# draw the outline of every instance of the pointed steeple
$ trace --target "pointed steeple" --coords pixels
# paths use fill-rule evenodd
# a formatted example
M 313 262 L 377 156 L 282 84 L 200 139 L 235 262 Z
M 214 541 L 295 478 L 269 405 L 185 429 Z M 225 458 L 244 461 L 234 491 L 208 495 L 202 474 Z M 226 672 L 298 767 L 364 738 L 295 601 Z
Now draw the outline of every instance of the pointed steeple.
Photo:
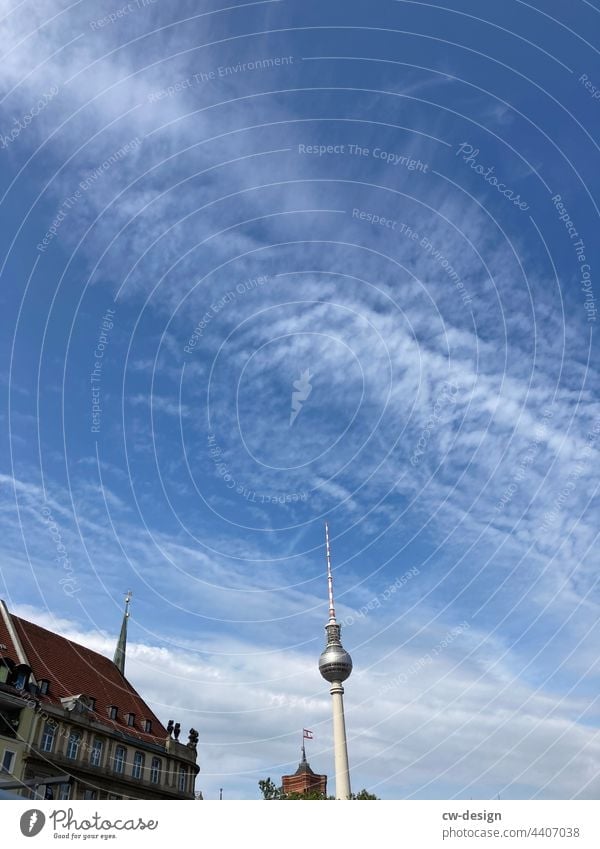
M 127 627 L 129 616 L 130 616 L 129 607 L 132 595 L 132 591 L 128 591 L 125 597 L 125 610 L 119 638 L 113 659 L 113 661 L 122 674 L 124 675 L 126 653 L 127 633 Z
M 298 776 L 304 773 L 314 774 L 307 760 L 306 755 L 305 747 L 303 742 L 301 753 L 301 759 L 299 763 L 298 767 L 294 775 Z

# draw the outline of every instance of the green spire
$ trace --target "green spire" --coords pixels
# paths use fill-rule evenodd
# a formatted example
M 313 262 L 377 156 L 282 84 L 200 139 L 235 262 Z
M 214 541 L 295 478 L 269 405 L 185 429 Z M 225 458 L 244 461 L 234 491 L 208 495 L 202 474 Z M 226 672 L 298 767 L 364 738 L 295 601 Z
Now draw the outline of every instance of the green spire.
M 125 610 L 119 638 L 114 656 L 113 661 L 122 674 L 124 675 L 127 635 L 127 625 L 130 613 L 129 612 L 129 607 L 132 595 L 132 591 L 128 591 L 125 597 Z

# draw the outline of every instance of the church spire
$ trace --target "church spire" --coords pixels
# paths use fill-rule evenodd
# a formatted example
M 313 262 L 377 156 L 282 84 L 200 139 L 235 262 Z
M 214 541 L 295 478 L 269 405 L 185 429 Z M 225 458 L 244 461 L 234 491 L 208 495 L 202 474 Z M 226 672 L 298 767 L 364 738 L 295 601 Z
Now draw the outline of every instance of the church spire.
M 132 592 L 128 591 L 125 597 L 125 610 L 119 638 L 114 656 L 113 661 L 122 674 L 124 675 L 126 653 L 127 629 L 128 620 L 130 615 L 129 608 L 132 596 Z

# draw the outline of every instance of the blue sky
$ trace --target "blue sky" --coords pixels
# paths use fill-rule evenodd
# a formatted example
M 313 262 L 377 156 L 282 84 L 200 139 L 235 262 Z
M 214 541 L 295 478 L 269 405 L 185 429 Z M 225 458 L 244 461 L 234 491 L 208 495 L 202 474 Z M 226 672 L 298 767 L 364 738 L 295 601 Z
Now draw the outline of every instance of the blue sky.
M 389 798 L 597 798 L 600 787 L 597 544 L 599 434 L 597 304 L 600 83 L 599 10 L 591 3 L 462 2 L 261 2 L 221 7 L 192 3 L 72 3 L 0 3 L 2 45 L 0 121 L 2 390 L 0 476 L 2 595 L 14 611 L 110 654 L 116 642 L 125 590 L 133 589 L 128 675 L 162 717 L 200 730 L 200 787 L 207 797 L 257 798 L 257 780 L 296 768 L 302 726 L 315 731 L 308 755 L 315 770 L 333 775 L 329 694 L 317 668 L 326 616 L 324 521 L 330 519 L 338 610 L 355 668 L 345 690 L 353 785 Z

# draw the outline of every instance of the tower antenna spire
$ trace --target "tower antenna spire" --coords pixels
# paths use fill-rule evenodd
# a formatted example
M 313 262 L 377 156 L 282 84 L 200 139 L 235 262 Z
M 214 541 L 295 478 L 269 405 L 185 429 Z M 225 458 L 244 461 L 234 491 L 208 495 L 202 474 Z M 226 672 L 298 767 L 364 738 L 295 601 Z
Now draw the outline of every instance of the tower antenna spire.
M 331 565 L 331 555 L 329 537 L 329 530 L 327 520 L 325 523 L 326 549 L 327 572 L 329 605 L 329 621 L 336 622 L 333 591 L 333 581 Z

